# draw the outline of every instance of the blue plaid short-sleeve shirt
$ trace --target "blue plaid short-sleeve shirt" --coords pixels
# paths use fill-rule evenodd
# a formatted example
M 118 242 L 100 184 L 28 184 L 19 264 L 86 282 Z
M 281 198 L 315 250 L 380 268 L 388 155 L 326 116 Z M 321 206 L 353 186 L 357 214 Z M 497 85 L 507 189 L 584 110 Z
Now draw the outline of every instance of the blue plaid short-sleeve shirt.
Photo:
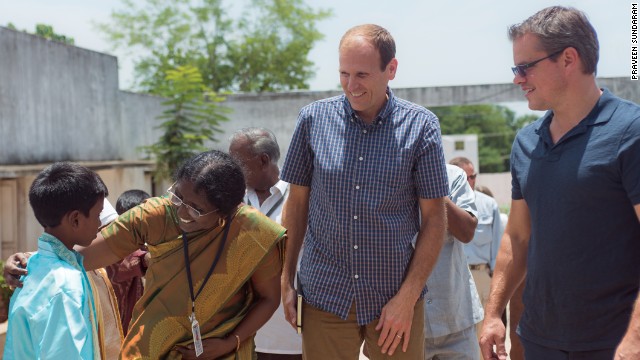
M 380 316 L 381 308 L 398 292 L 413 253 L 412 239 L 419 230 L 418 198 L 439 198 L 448 195 L 448 185 L 439 124 L 435 115 L 422 107 L 398 98 L 388 89 L 389 101 L 370 125 L 358 118 L 344 95 L 313 102 L 301 110 L 281 175 L 282 180 L 311 188 L 308 226 L 304 241 L 304 251 L 299 275 L 306 302 L 313 306 L 346 319 L 350 307 L 355 299 L 358 324 L 364 325 Z

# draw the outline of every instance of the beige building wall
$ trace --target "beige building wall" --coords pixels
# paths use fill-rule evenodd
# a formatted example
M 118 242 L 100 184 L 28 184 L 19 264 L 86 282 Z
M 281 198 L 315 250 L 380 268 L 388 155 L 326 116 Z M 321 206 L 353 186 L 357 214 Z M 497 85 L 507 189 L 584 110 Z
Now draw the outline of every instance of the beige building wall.
M 18 181 L 15 179 L 0 179 L 0 250 L 2 254 L 9 254 L 16 251 L 16 245 L 15 241 L 18 237 L 18 214 L 16 210 L 19 204 L 17 194 L 18 196 L 17 187 Z M 5 259 L 4 255 L 1 259 Z
M 482 185 L 488 187 L 493 194 L 496 201 L 501 208 L 501 212 L 505 208 L 510 207 L 511 201 L 511 172 L 505 172 L 503 173 L 480 173 L 477 178 L 476 185 Z
M 37 247 L 37 240 L 43 230 L 37 221 L 29 204 L 28 195 L 30 186 L 39 171 L 47 165 L 35 165 L 27 167 L 21 167 L 21 171 L 12 178 L 0 178 L 0 259 L 4 260 L 10 255 L 18 251 L 34 251 Z M 114 163 L 80 163 L 91 168 L 99 174 L 107 186 L 110 193 L 108 200 L 115 206 L 118 196 L 123 192 L 130 189 L 138 189 L 143 190 L 153 195 L 160 195 L 164 193 L 164 188 L 156 193 L 153 187 L 150 170 L 152 169 L 151 164 L 146 162 L 141 162 L 130 164 Z

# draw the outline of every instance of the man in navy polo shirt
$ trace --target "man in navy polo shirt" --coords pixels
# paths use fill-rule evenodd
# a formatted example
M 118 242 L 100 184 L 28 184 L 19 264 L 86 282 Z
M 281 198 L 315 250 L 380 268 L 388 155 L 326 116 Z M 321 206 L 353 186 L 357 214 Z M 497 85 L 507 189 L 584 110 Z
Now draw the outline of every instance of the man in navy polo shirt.
M 574 9 L 555 6 L 543 9 L 522 23 L 511 27 L 508 34 L 513 43 L 515 84 L 521 87 L 532 110 L 549 110 L 543 117 L 521 130 L 514 141 L 511 157 L 512 187 L 512 205 L 496 266 L 481 341 L 484 359 L 507 357 L 504 346 L 505 329 L 500 317 L 507 302 L 526 274 L 526 283 L 523 298 L 525 308 L 518 329 L 527 359 L 640 359 L 640 305 L 638 298 L 640 279 L 640 106 L 618 98 L 607 90 L 598 88 L 595 77 L 599 46 L 596 33 L 583 12 Z

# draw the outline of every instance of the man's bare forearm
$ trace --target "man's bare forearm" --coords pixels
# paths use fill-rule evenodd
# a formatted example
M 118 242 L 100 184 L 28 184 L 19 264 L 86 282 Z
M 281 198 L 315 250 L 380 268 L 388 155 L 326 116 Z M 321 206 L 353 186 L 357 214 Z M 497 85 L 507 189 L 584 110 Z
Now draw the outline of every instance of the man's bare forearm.
M 285 258 L 282 276 L 282 285 L 287 284 L 293 286 L 299 254 L 302 246 L 308 222 L 309 202 L 310 188 L 291 184 L 290 194 L 283 207 L 282 224 L 287 230 L 288 236 L 286 242 Z

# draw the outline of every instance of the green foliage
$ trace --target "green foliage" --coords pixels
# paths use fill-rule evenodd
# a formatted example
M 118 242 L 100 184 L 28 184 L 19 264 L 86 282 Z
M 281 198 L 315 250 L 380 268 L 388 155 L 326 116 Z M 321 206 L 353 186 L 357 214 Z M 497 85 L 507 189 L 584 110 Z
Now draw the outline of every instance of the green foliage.
M 69 45 L 74 45 L 74 38 L 59 34 L 56 33 L 51 25 L 41 24 L 36 24 L 36 29 L 34 35 L 40 36 L 47 39 L 63 43 Z M 13 23 L 8 23 L 7 28 L 14 30 L 18 30 Z M 28 33 L 27 29 L 22 31 Z
M 484 104 L 482 105 L 468 105 L 437 107 L 430 108 L 439 118 L 443 135 L 462 134 L 478 134 L 479 160 L 479 171 L 485 173 L 504 172 L 509 171 L 509 159 L 511 147 L 517 131 L 525 125 L 537 118 L 533 115 L 527 115 L 520 117 L 516 117 L 514 112 L 505 106 Z
M 230 19 L 222 0 L 148 0 L 142 1 L 122 0 L 123 10 L 112 11 L 110 23 L 98 24 L 98 28 L 103 32 L 114 47 L 127 49 L 138 58 L 134 62 L 135 89 L 160 95 L 165 85 L 166 73 L 177 66 L 190 65 L 198 68 L 207 87 L 215 91 L 239 91 L 252 92 L 303 89 L 308 89 L 308 80 L 313 74 L 313 63 L 308 60 L 308 55 L 314 44 L 323 37 L 315 27 L 316 22 L 329 17 L 332 12 L 325 10 L 315 10 L 304 4 L 303 0 L 251 0 L 239 20 Z
M 0 276 L 0 296 L 2 299 L 7 309 L 9 305 L 9 301 L 14 291 L 6 282 L 4 277 L 1 273 Z M 4 269 L 4 261 L 0 261 L 0 269 Z
M 59 34 L 55 33 L 52 26 L 44 24 L 36 24 L 36 35 L 55 41 L 63 43 L 70 45 L 74 45 L 74 38 Z
M 153 145 L 142 147 L 143 151 L 155 158 L 156 164 L 154 180 L 169 179 L 177 167 L 185 160 L 197 153 L 207 150 L 205 146 L 206 141 L 217 142 L 216 133 L 221 133 L 220 123 L 228 120 L 225 115 L 229 110 L 217 104 L 225 100 L 204 85 L 202 76 L 197 68 L 191 65 L 179 66 L 173 70 L 168 70 L 161 92 L 169 99 L 162 104 L 168 108 L 158 118 L 162 123 L 157 127 L 164 130 L 163 134 L 159 140 Z

